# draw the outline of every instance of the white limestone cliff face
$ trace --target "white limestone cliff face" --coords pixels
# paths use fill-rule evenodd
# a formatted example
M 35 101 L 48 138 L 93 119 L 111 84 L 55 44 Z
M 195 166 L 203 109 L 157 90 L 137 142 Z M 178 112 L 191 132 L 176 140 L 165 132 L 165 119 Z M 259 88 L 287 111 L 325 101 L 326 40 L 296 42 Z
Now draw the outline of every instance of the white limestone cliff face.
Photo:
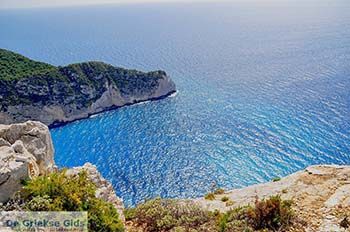
M 22 188 L 21 181 L 35 177 L 41 174 L 47 173 L 53 170 L 54 166 L 53 154 L 54 152 L 50 134 L 47 126 L 41 123 L 32 121 L 24 123 L 8 125 L 0 125 L 0 202 L 6 201 L 15 192 Z
M 337 231 L 349 231 L 340 227 L 340 222 L 346 217 L 350 218 L 350 166 L 322 165 L 308 167 L 304 170 L 294 173 L 277 181 L 254 185 L 239 189 L 230 190 L 220 195 L 216 195 L 216 199 L 212 201 L 202 198 L 194 200 L 206 208 L 212 210 L 217 209 L 221 211 L 226 211 L 232 208 L 249 204 L 253 204 L 257 197 L 261 199 L 274 195 L 281 195 L 282 199 L 293 200 L 295 212 L 302 224 L 290 231 L 326 232 Z M 234 204 L 226 207 L 226 203 L 221 201 L 222 196 L 227 196 Z

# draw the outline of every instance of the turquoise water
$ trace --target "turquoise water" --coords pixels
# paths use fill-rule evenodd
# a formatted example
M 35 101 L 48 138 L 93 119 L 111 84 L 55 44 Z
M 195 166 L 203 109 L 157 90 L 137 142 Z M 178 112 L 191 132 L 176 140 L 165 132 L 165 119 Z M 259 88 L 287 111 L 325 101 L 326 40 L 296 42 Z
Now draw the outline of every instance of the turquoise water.
M 108 112 L 51 130 L 56 150 L 55 159 L 59 166 L 75 166 L 90 162 L 96 164 L 105 177 L 111 180 L 117 192 L 128 205 L 156 196 L 171 197 L 196 197 L 208 192 L 213 184 L 227 189 L 270 180 L 275 177 L 288 174 L 312 164 L 350 164 L 350 3 L 346 1 L 315 1 L 306 3 L 225 3 L 161 4 L 85 7 L 49 9 L 0 11 L 0 47 L 7 48 L 36 59 L 59 65 L 88 60 L 101 60 L 119 66 L 144 70 L 165 69 L 177 84 L 178 92 L 176 96 L 159 101 L 136 105 Z

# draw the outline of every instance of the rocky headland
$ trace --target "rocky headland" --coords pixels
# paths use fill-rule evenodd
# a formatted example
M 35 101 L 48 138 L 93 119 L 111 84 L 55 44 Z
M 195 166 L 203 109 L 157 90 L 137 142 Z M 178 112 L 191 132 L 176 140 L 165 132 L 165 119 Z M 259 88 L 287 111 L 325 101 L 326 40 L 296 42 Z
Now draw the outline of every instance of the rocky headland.
M 144 72 L 115 67 L 106 63 L 93 61 L 68 65 L 63 67 L 58 67 L 41 62 L 34 61 L 16 53 L 4 49 L 0 49 L 0 124 L 6 124 L 24 122 L 28 120 L 40 121 L 51 127 L 57 126 L 65 123 L 84 118 L 97 113 L 127 105 L 149 100 L 154 100 L 163 98 L 175 92 L 176 88 L 174 83 L 167 74 L 163 71 Z

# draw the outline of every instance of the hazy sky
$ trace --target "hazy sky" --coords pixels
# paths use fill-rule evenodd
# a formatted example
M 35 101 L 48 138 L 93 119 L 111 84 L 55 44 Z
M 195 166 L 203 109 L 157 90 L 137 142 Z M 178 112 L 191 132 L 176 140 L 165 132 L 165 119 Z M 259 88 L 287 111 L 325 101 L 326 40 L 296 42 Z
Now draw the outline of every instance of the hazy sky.
M 214 0 L 0 0 L 0 8 L 17 8 L 40 7 L 52 7 L 59 6 L 82 5 L 100 4 L 113 3 L 121 3 L 123 4 L 128 3 L 151 2 L 175 2 L 180 1 L 184 2 L 203 1 L 216 1 Z
M 124 4 L 152 2 L 206 2 L 229 1 L 236 2 L 234 1 L 251 2 L 265 3 L 288 2 L 312 2 L 317 4 L 326 2 L 327 3 L 335 2 L 340 1 L 346 2 L 350 1 L 350 0 L 0 0 L 0 9 L 7 8 L 20 8 L 53 7 L 61 6 L 84 5 L 107 4 L 113 3 L 111 4 Z

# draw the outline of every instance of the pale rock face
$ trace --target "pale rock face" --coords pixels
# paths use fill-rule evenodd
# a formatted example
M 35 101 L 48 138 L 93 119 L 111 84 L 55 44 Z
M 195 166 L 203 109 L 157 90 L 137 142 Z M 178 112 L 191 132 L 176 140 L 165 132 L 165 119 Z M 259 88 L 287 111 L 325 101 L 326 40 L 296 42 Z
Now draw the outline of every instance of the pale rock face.
M 21 181 L 35 177 L 49 172 L 55 168 L 53 157 L 54 152 L 50 134 L 47 126 L 39 122 L 28 121 L 24 123 L 8 125 L 0 125 L 0 202 L 3 202 L 7 200 L 17 191 L 22 187 Z
M 122 221 L 125 221 L 124 215 L 123 213 L 124 207 L 122 199 L 118 198 L 116 194 L 111 183 L 104 179 L 95 166 L 90 163 L 85 163 L 83 166 L 79 167 L 75 167 L 68 170 L 67 171 L 66 175 L 77 175 L 80 171 L 85 170 L 88 174 L 89 179 L 95 184 L 97 188 L 96 193 L 96 197 L 104 200 L 113 204 L 117 210 Z

